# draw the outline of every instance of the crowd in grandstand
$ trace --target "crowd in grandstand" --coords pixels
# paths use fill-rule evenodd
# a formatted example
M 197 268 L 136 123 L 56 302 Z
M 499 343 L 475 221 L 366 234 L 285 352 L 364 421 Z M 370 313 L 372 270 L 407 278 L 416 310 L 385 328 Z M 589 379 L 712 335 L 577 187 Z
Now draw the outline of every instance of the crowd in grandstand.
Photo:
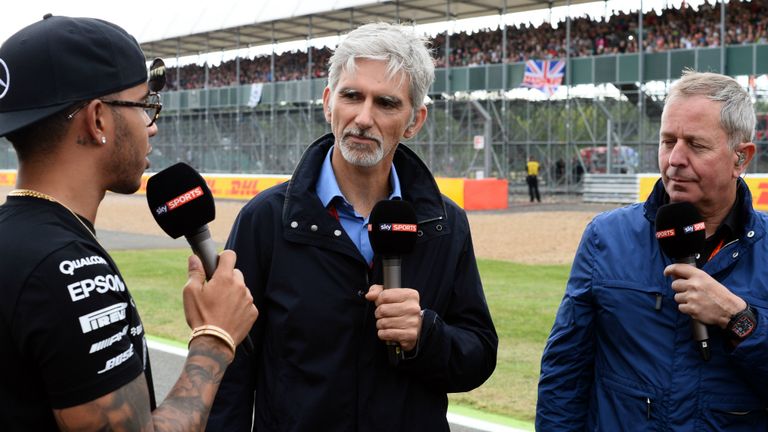
M 664 9 L 660 14 L 655 11 L 644 12 L 644 52 L 658 52 L 673 49 L 688 49 L 698 47 L 716 47 L 720 45 L 720 5 L 711 1 L 695 10 L 689 7 Z M 637 52 L 638 17 L 636 13 L 614 13 L 606 20 L 602 18 L 580 17 L 571 20 L 571 57 Z M 178 73 L 173 67 L 170 71 L 170 89 L 186 89 L 224 86 L 272 81 L 271 55 L 227 61 L 209 68 L 195 64 L 182 66 Z M 561 23 L 555 29 L 549 22 L 538 25 L 507 26 L 506 62 L 518 62 L 533 59 L 566 58 L 566 26 Z M 727 5 L 725 44 L 767 43 L 768 39 L 768 0 L 730 0 Z M 448 61 L 451 66 L 468 66 L 501 63 L 504 57 L 502 46 L 502 29 L 455 33 L 450 35 L 450 53 Z M 307 78 L 309 56 L 306 51 L 293 51 L 274 56 L 275 81 L 298 80 Z M 324 77 L 331 52 L 328 48 L 312 48 L 312 78 Z M 436 67 L 445 67 L 445 32 L 432 38 Z

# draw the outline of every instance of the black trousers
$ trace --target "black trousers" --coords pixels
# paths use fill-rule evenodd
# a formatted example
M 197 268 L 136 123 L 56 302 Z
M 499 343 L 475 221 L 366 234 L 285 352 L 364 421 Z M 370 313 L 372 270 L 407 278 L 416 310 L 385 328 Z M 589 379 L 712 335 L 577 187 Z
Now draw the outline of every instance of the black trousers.
M 530 202 L 533 202 L 535 198 L 539 202 L 541 202 L 539 190 L 538 185 L 538 179 L 536 175 L 527 175 L 526 180 L 528 187 L 530 198 Z

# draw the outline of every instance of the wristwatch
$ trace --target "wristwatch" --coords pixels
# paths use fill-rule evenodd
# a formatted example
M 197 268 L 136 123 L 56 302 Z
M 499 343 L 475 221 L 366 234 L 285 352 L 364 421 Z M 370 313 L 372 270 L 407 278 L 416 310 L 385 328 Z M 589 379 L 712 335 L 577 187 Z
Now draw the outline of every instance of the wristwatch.
M 751 307 L 747 304 L 747 307 L 743 310 L 733 315 L 732 316 L 726 328 L 728 332 L 729 336 L 732 340 L 741 341 L 745 339 L 754 332 L 757 324 L 757 320 L 754 312 Z

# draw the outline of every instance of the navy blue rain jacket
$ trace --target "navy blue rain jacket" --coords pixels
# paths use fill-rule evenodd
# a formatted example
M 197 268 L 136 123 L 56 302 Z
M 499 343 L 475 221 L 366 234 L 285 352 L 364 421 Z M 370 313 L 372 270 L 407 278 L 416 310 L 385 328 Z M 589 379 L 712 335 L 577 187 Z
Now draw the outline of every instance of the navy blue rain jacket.
M 739 239 L 724 246 L 702 269 L 755 308 L 759 324 L 752 335 L 733 349 L 724 331 L 716 326 L 708 326 L 712 354 L 709 361 L 702 360 L 692 336 L 690 317 L 678 311 L 670 278 L 663 275 L 663 269 L 673 262 L 661 252 L 655 234 L 654 215 L 664 199 L 663 184 L 659 180 L 647 202 L 600 214 L 586 228 L 576 255 L 564 297 L 543 354 L 538 396 L 536 426 L 538 431 L 710 431 L 768 431 L 768 246 L 766 238 L 767 215 L 753 210 L 751 196 L 745 183 L 739 178 L 738 191 L 746 218 L 743 232 L 737 233 Z
M 208 431 L 250 431 L 253 411 L 253 431 L 400 431 L 447 431 L 447 392 L 469 391 L 483 383 L 495 368 L 498 340 L 483 293 L 465 213 L 451 201 L 441 196 L 432 175 L 413 152 L 399 144 L 394 160 L 405 199 L 414 205 L 419 225 L 419 236 L 414 251 L 402 258 L 402 286 L 418 289 L 424 317 L 417 353 L 394 368 L 388 364 L 385 344 L 376 337 L 375 306 L 363 298 L 371 284 L 382 282 L 380 256 L 371 269 L 334 216 L 323 207 L 314 189 L 324 157 L 335 139 L 327 134 L 308 148 L 289 182 L 260 193 L 244 207 L 237 219 L 227 245 L 237 252 L 237 267 L 242 270 L 261 314 L 250 334 L 257 349 L 251 356 L 239 349 L 220 386 L 208 425 Z

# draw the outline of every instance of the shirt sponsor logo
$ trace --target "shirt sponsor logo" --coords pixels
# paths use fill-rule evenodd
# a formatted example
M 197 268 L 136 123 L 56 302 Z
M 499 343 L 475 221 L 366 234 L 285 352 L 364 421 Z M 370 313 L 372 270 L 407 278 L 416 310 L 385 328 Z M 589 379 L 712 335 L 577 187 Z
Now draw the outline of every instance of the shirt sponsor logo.
M 109 275 L 99 275 L 92 279 L 86 279 L 67 285 L 71 299 L 74 302 L 84 299 L 90 296 L 92 291 L 96 291 L 96 293 L 103 294 L 109 291 L 120 292 L 124 292 L 126 288 L 122 280 L 116 275 L 111 274 Z
M 130 330 L 131 334 L 131 336 L 137 336 L 143 333 L 143 326 L 144 325 L 140 324 L 136 326 L 131 328 Z
M 121 331 L 104 340 L 92 344 L 89 353 L 94 353 L 102 350 L 110 346 L 119 341 L 127 334 L 129 326 L 126 325 Z
M 91 331 L 104 327 L 108 325 L 126 319 L 126 311 L 128 304 L 125 302 L 121 302 L 101 309 L 78 318 L 82 329 L 82 333 L 85 334 Z
M 127 350 L 115 357 L 108 360 L 105 365 L 104 369 L 98 371 L 98 374 L 101 374 L 110 370 L 118 366 L 123 363 L 129 359 L 133 356 L 134 349 L 132 344 Z
M 82 258 L 75 260 L 67 260 L 60 262 L 59 269 L 61 273 L 70 275 L 74 275 L 74 270 L 78 269 L 85 266 L 94 265 L 100 264 L 107 265 L 106 260 L 100 256 L 92 256 L 88 257 Z

